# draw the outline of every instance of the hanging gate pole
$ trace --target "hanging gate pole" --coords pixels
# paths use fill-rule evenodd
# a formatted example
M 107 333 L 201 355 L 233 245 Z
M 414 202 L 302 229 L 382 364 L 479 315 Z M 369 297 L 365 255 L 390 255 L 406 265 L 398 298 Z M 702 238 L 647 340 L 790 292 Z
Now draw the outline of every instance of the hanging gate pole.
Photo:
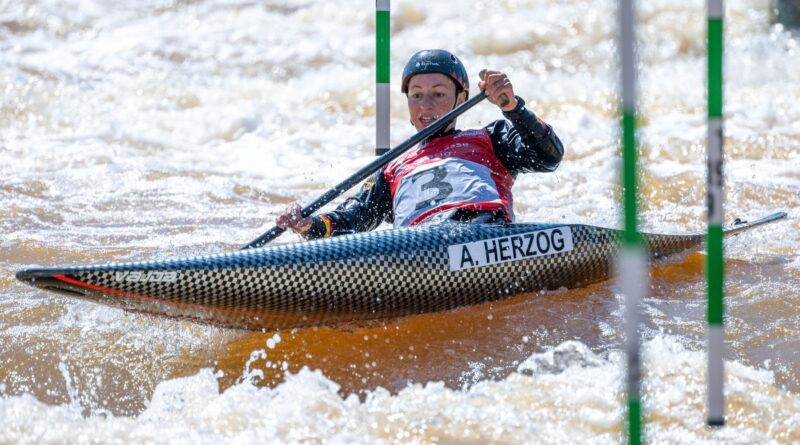
M 636 165 L 637 161 L 636 128 L 636 93 L 637 86 L 635 50 L 635 13 L 634 0 L 621 0 L 619 15 L 620 30 L 619 39 L 620 59 L 622 66 L 622 144 L 623 166 L 622 179 L 624 190 L 624 224 L 623 241 L 617 262 L 618 272 L 625 301 L 625 349 L 627 357 L 626 380 L 627 412 L 627 435 L 629 444 L 636 445 L 642 443 L 642 428 L 640 348 L 639 326 L 640 322 L 640 302 L 649 285 L 646 256 L 637 228 L 637 188 Z
M 378 157 L 389 151 L 390 147 L 390 0 L 376 0 L 376 145 L 375 153 Z
M 724 377 L 723 359 L 724 339 L 723 317 L 724 313 L 724 286 L 723 233 L 722 229 L 723 217 L 723 116 L 722 112 L 723 96 L 723 0 L 707 0 L 708 26 L 708 38 L 707 47 L 708 71 L 707 86 L 708 90 L 707 177 L 708 232 L 707 241 L 708 321 L 707 339 L 708 359 L 707 384 L 707 400 L 708 404 L 707 425 L 718 426 L 724 425 L 724 397 L 723 393 Z

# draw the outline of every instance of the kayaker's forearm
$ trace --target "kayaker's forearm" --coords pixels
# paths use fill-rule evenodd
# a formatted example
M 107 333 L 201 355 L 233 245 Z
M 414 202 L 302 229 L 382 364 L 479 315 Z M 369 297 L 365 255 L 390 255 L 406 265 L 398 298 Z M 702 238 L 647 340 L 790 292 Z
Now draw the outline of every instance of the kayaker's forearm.
M 501 120 L 487 127 L 495 145 L 495 153 L 514 174 L 536 171 L 543 172 L 555 171 L 563 157 L 564 151 L 563 145 L 551 126 L 547 124 L 525 107 L 525 102 L 518 97 L 518 106 L 513 110 L 503 114 L 511 125 Z
M 359 193 L 347 199 L 332 212 L 313 217 L 311 229 L 302 235 L 307 239 L 314 239 L 323 238 L 343 232 L 361 232 L 375 229 L 391 212 L 391 197 L 388 187 L 383 179 L 383 175 L 380 172 L 370 179 L 371 184 L 363 186 Z
M 300 234 L 306 239 L 310 240 L 328 237 L 332 234 L 332 229 L 329 217 L 325 216 L 325 219 L 321 216 L 317 215 L 312 217 L 312 223 L 311 228 L 307 231 Z
M 504 115 L 519 132 L 521 140 L 529 147 L 534 148 L 539 159 L 544 163 L 551 165 L 553 171 L 557 167 L 563 157 L 564 151 L 563 145 L 551 126 L 546 123 L 525 107 L 523 101 L 523 105 L 515 110 Z

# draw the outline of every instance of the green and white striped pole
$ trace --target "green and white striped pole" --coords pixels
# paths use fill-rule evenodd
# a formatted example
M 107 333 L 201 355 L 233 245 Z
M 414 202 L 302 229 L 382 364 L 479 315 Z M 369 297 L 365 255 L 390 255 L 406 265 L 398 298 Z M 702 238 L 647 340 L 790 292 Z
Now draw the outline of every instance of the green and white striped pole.
M 637 226 L 637 189 L 636 166 L 637 161 L 636 142 L 636 62 L 634 49 L 636 40 L 634 0 L 620 0 L 620 32 L 619 37 L 620 59 L 622 67 L 622 144 L 623 166 L 622 179 L 624 190 L 624 223 L 623 242 L 617 259 L 618 275 L 621 280 L 621 289 L 625 298 L 625 347 L 627 358 L 626 388 L 627 402 L 627 427 L 628 443 L 634 445 L 642 444 L 642 413 L 640 387 L 640 339 L 639 335 L 640 313 L 640 302 L 649 284 L 646 262 L 646 255 L 639 236 Z
M 708 328 L 707 337 L 708 359 L 707 386 L 708 407 L 707 420 L 708 425 L 717 426 L 724 425 L 724 375 L 723 360 L 724 338 L 723 320 L 724 308 L 724 284 L 723 239 L 722 225 L 723 221 L 723 116 L 722 112 L 723 96 L 723 0 L 707 0 L 708 36 L 707 48 L 708 70 L 707 86 L 708 90 L 707 159 L 707 196 L 708 218 L 707 256 L 708 306 Z
M 378 157 L 390 150 L 390 146 L 390 47 L 390 0 L 376 0 L 376 148 L 375 152 Z

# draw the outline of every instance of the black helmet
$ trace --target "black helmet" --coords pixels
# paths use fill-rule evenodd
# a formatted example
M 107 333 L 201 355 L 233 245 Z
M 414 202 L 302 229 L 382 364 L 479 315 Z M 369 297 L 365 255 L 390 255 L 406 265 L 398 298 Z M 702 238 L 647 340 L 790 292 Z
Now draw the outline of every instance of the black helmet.
M 464 66 L 456 56 L 446 50 L 436 49 L 423 50 L 416 53 L 409 59 L 403 71 L 401 89 L 402 93 L 407 94 L 409 81 L 411 77 L 417 74 L 428 73 L 440 73 L 446 75 L 452 79 L 456 86 L 456 93 L 465 90 L 469 98 L 469 82 L 467 72 Z

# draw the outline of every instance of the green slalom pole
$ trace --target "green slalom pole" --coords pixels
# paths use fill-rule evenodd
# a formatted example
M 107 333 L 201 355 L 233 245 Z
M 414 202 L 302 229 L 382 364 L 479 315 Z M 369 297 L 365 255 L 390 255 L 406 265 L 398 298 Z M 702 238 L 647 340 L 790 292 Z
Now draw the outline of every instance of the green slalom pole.
M 376 148 L 375 152 L 378 157 L 389 151 L 390 147 L 390 49 L 390 0 L 376 0 Z
M 627 418 L 627 436 L 629 444 L 637 445 L 642 443 L 642 423 L 640 348 L 639 326 L 640 322 L 640 302 L 649 284 L 645 252 L 641 242 L 637 227 L 637 188 L 636 165 L 637 161 L 636 140 L 636 91 L 637 87 L 635 54 L 634 50 L 636 37 L 634 0 L 621 0 L 619 21 L 620 25 L 619 41 L 620 57 L 622 68 L 622 142 L 623 167 L 622 178 L 624 190 L 623 202 L 624 206 L 624 228 L 622 244 L 617 259 L 618 275 L 620 279 L 622 292 L 625 298 L 624 345 L 627 357 L 626 378 Z
M 708 347 L 707 398 L 708 405 L 707 424 L 713 426 L 724 426 L 724 369 L 723 365 L 724 331 L 723 323 L 724 307 L 724 285 L 723 236 L 722 226 L 723 220 L 723 117 L 722 113 L 723 95 L 723 0 L 707 0 L 708 24 L 708 36 L 707 49 L 708 71 L 707 86 L 708 90 L 707 157 L 707 189 L 708 223 L 707 251 L 708 314 L 707 349 Z

